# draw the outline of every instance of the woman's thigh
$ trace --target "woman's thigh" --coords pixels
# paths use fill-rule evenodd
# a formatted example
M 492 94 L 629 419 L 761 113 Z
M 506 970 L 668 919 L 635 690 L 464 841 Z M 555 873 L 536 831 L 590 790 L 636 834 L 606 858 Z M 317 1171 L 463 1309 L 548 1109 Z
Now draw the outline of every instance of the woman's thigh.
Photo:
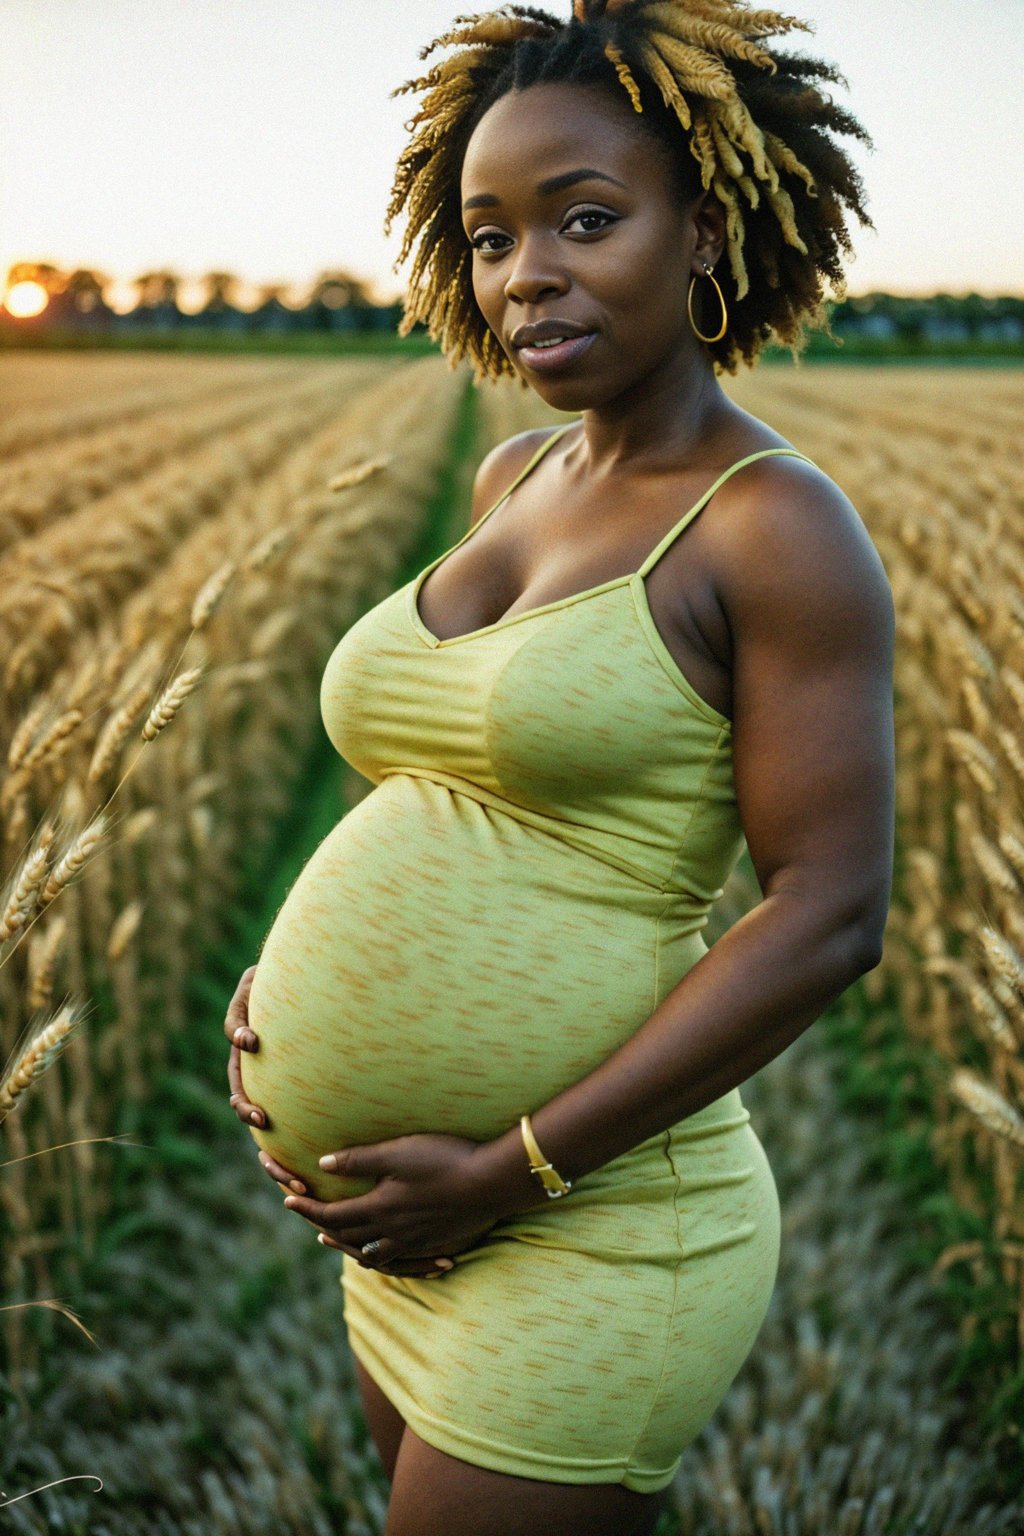
M 392 1402 L 386 1396 L 356 1356 L 352 1355 L 365 1418 L 384 1470 L 389 1481 L 393 1480 L 396 1462 L 403 1433 L 406 1427 L 404 1419 Z
M 407 1425 L 401 1437 L 384 1536 L 507 1536 L 652 1536 L 667 1492 L 639 1493 L 620 1484 L 577 1485 L 519 1478 L 467 1463 L 431 1447 Z

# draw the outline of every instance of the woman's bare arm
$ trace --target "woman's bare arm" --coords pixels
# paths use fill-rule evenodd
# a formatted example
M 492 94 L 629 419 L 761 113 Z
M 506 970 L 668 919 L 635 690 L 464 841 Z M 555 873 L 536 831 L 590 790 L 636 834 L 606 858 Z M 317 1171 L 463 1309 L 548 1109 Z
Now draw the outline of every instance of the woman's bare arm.
M 713 945 L 629 1040 L 598 1068 L 530 1114 L 539 1145 L 564 1178 L 577 1179 L 704 1107 L 746 1080 L 785 1049 L 860 975 L 878 964 L 891 889 L 895 793 L 892 687 L 895 622 L 892 595 L 884 567 L 854 507 L 827 476 L 798 460 L 762 459 L 743 494 L 730 499 L 728 534 L 722 538 L 715 579 L 732 640 L 734 782 L 744 833 L 764 898 Z M 537 1205 L 537 1191 L 516 1126 L 479 1149 L 480 1175 L 508 1214 Z

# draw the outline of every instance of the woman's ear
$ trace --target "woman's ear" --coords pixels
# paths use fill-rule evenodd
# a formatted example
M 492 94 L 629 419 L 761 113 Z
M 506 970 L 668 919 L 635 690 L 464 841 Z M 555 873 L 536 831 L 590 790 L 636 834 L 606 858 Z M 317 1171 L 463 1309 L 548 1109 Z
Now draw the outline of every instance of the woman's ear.
M 710 266 L 717 266 L 725 249 L 726 227 L 726 210 L 712 189 L 708 188 L 703 191 L 693 206 L 690 216 L 696 230 L 696 239 L 694 249 L 694 259 L 699 263 L 707 262 Z

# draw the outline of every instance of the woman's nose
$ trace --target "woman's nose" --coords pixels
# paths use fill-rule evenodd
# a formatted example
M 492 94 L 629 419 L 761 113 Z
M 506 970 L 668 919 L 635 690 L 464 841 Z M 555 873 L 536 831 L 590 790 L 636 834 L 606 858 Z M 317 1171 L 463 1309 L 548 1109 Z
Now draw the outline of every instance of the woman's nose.
M 528 303 L 534 303 L 547 294 L 562 294 L 569 286 L 569 281 L 564 269 L 553 260 L 550 244 L 544 242 L 523 240 L 513 258 L 505 287 L 505 295 L 507 299 Z

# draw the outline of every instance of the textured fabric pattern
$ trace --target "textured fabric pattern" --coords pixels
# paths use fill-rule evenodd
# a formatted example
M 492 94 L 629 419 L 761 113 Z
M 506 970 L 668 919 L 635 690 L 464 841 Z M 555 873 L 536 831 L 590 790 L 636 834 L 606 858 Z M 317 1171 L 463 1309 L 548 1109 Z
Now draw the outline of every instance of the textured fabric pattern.
M 248 1004 L 261 1049 L 243 1062 L 246 1093 L 268 1110 L 272 1126 L 252 1136 L 327 1199 L 363 1192 L 372 1182 L 325 1176 L 316 1164 L 323 1151 L 422 1130 L 492 1139 L 612 1055 L 707 950 L 700 932 L 744 845 L 732 782 L 731 723 L 693 690 L 662 641 L 646 603 L 644 577 L 728 476 L 772 448 L 733 464 L 663 538 L 637 572 L 446 641 L 431 634 L 418 615 L 417 592 L 443 555 L 359 619 L 334 648 L 321 681 L 321 713 L 332 743 L 375 787 L 323 840 L 289 892 L 263 947 Z M 569 1197 L 499 1223 L 442 1280 L 389 1276 L 342 1258 L 344 1313 L 351 1348 L 425 1441 L 464 1460 L 521 1476 L 573 1483 L 612 1482 L 651 1492 L 672 1481 L 683 1449 L 710 1419 L 759 1334 L 776 1278 L 781 1221 L 774 1178 L 737 1089 L 578 1181 Z M 549 437 L 505 493 L 452 550 L 475 532 L 571 424 Z

